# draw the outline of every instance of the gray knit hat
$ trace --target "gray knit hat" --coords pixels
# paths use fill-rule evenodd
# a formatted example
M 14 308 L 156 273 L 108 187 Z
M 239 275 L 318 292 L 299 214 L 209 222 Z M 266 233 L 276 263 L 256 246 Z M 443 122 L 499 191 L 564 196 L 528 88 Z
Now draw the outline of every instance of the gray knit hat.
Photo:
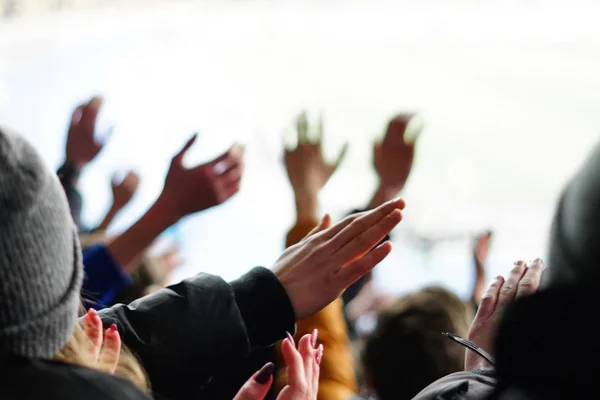
M 549 268 L 544 272 L 543 285 L 576 284 L 597 283 L 600 278 L 600 143 L 598 143 L 580 169 L 569 182 L 562 193 L 552 224 L 550 239 L 549 260 Z
M 66 197 L 57 177 L 46 167 L 35 149 L 20 135 L 0 127 L 0 354 L 14 354 L 30 358 L 51 358 L 64 346 L 71 336 L 77 317 L 80 290 L 83 273 L 79 244 Z

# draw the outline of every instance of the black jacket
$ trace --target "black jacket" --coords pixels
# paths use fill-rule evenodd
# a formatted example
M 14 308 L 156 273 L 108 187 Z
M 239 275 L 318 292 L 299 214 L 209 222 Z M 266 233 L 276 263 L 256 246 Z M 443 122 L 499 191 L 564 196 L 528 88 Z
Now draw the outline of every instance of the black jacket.
M 265 348 L 285 337 L 286 331 L 295 332 L 295 317 L 293 309 L 285 290 L 273 273 L 264 268 L 255 268 L 231 284 L 216 276 L 201 274 L 136 301 L 127 306 L 117 305 L 99 312 L 106 328 L 111 322 L 117 325 L 123 341 L 139 358 L 149 377 L 155 397 L 173 400 L 184 399 L 231 399 L 244 382 L 272 356 Z
M 273 274 L 265 268 L 255 268 L 236 281 L 228 283 L 216 276 L 201 274 L 138 300 L 127 306 L 119 305 L 101 311 L 100 315 L 105 326 L 116 323 L 124 343 L 137 355 L 148 374 L 155 399 L 231 399 L 247 379 L 262 366 L 266 356 L 263 349 L 285 336 L 286 331 L 295 332 L 295 314 L 284 288 Z M 140 400 L 148 398 L 127 382 L 96 371 L 57 362 L 10 358 L 0 362 L 0 391 L 2 399 L 32 399 L 55 400 L 105 399 Z

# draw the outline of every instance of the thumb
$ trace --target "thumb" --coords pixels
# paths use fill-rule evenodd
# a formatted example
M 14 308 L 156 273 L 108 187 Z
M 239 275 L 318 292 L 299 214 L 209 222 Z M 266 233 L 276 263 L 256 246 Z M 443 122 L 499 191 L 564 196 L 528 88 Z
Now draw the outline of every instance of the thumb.
M 263 400 L 268 393 L 273 381 L 274 364 L 270 362 L 264 366 L 249 379 L 246 382 L 238 392 L 233 400 Z
M 196 132 L 186 143 L 182 149 L 173 157 L 172 161 L 175 162 L 181 163 L 185 154 L 192 146 L 196 140 L 198 135 Z

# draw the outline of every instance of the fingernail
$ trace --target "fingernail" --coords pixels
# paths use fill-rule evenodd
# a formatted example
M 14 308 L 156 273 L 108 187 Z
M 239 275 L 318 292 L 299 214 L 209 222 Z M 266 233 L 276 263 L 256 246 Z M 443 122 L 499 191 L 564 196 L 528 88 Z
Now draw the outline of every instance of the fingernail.
M 93 315 L 97 315 L 97 311 L 95 309 L 91 308 L 88 310 L 88 314 Z
M 110 331 L 114 332 L 118 331 L 118 329 L 116 325 L 117 324 L 112 323 L 114 324 L 111 324 L 109 328 L 110 330 Z
M 294 339 L 292 335 L 288 332 L 286 332 L 287 337 L 288 339 L 294 347 L 296 347 Z
M 317 350 L 316 359 L 317 364 L 320 365 L 321 361 L 322 361 L 323 353 L 323 346 L 324 345 L 320 344 Z
M 274 369 L 274 365 L 272 362 L 268 362 L 270 363 L 265 364 L 255 376 L 254 379 L 256 382 L 262 385 L 266 384 L 269 380 L 269 378 L 273 375 Z
M 317 345 L 318 331 L 317 329 L 314 329 L 311 336 L 311 344 L 313 348 L 316 348 Z

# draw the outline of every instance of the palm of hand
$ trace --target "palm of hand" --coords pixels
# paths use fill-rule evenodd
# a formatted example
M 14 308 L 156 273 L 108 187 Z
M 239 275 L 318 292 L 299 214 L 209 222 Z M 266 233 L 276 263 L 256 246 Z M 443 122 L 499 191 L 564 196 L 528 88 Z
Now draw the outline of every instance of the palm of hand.
M 94 136 L 97 116 L 103 100 L 99 97 L 94 97 L 87 104 L 81 105 L 73 112 L 71 123 L 68 132 L 66 148 L 66 159 L 81 167 L 96 157 L 103 148 L 103 143 L 97 142 Z
M 412 116 L 401 115 L 390 122 L 383 142 L 374 144 L 374 165 L 382 183 L 389 187 L 401 189 L 408 178 L 411 170 L 414 156 L 414 143 L 406 143 L 405 136 L 407 124 Z
M 323 158 L 321 145 L 313 143 L 301 143 L 294 150 L 286 151 L 285 156 L 285 163 L 288 176 L 294 190 L 310 190 L 317 191 L 325 185 L 335 170 L 337 166 L 336 164 L 327 164 Z
M 136 192 L 139 186 L 140 178 L 137 174 L 133 172 L 129 172 L 121 183 L 117 183 L 114 178 L 111 184 L 113 196 L 113 200 L 114 204 L 118 207 L 122 207 L 126 205 L 131 199 Z

